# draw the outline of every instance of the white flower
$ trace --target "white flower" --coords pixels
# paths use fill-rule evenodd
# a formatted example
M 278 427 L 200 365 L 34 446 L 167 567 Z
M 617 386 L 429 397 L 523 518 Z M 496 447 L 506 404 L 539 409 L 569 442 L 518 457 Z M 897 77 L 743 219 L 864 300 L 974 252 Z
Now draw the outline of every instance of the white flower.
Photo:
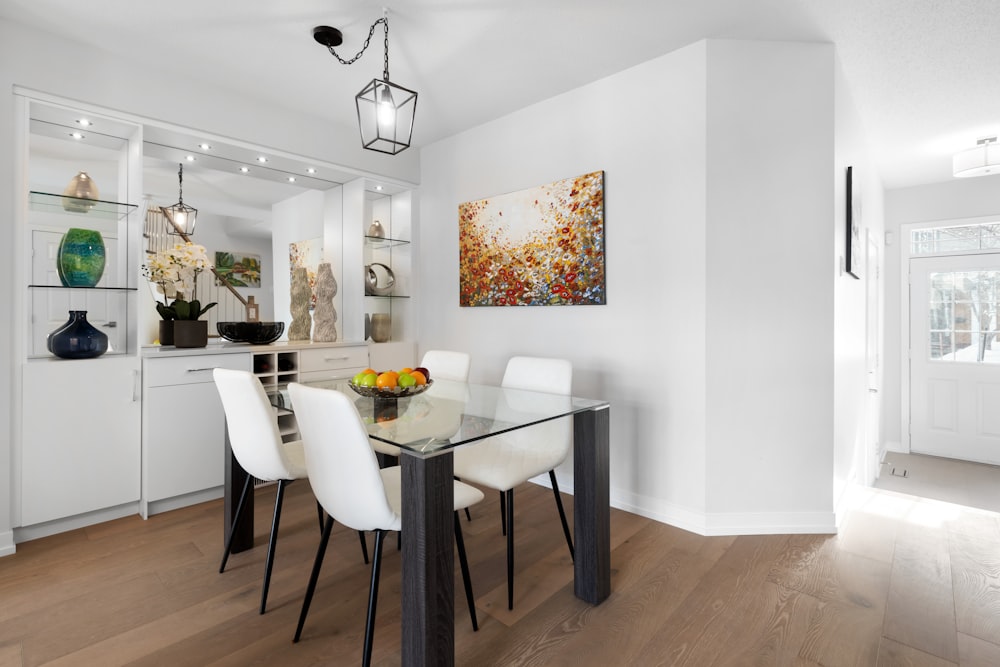
M 150 281 L 156 283 L 158 291 L 166 297 L 183 299 L 187 295 L 194 299 L 198 274 L 211 267 L 205 246 L 185 242 L 159 251 L 148 258 L 144 271 Z

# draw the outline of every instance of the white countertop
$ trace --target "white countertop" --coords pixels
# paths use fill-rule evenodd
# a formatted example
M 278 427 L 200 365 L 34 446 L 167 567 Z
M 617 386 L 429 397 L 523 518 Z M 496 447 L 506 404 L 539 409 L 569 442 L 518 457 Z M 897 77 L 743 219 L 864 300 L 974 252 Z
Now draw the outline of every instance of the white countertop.
M 209 340 L 208 346 L 201 348 L 179 348 L 172 346 L 146 345 L 141 347 L 141 356 L 146 358 L 182 356 L 194 356 L 214 354 L 253 353 L 274 351 L 297 350 L 316 348 L 347 347 L 368 346 L 365 342 L 350 342 L 346 341 L 315 343 L 311 341 L 278 341 L 274 343 L 265 345 L 254 345 L 247 343 L 235 343 L 219 339 Z

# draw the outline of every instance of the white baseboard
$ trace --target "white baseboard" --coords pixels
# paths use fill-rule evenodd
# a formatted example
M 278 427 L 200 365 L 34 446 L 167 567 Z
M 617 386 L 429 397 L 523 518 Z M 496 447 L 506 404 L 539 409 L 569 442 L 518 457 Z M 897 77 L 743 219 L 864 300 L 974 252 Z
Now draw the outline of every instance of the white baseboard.
M 885 446 L 886 452 L 905 453 L 910 453 L 909 448 L 904 446 L 901 442 L 897 441 L 886 441 Z
M 20 543 L 108 521 L 139 514 L 138 502 L 132 502 L 114 507 L 28 526 L 14 528 L 14 543 Z
M 14 540 L 14 535 L 13 531 L 7 531 L 0 534 L 0 557 L 12 555 L 16 552 Z

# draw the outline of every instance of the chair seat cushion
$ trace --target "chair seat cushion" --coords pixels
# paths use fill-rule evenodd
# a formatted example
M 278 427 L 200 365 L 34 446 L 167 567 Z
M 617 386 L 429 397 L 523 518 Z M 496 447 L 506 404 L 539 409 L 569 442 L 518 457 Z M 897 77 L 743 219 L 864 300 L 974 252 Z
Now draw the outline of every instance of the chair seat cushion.
M 461 479 L 501 491 L 506 491 L 530 479 L 553 469 L 565 460 L 565 453 L 546 447 L 535 448 L 524 445 L 527 444 L 500 436 L 490 438 L 479 443 L 457 448 L 454 454 L 454 475 Z
M 401 494 L 401 466 L 393 466 L 380 470 L 388 500 L 398 518 L 401 514 L 402 503 Z M 478 489 L 462 482 L 454 481 L 454 511 L 458 511 L 484 500 L 484 494 Z M 391 528 L 387 527 L 388 530 L 399 530 L 399 526 Z
M 305 479 L 307 475 L 303 442 L 300 440 L 283 443 L 283 448 L 289 468 L 289 472 L 293 475 L 287 479 Z

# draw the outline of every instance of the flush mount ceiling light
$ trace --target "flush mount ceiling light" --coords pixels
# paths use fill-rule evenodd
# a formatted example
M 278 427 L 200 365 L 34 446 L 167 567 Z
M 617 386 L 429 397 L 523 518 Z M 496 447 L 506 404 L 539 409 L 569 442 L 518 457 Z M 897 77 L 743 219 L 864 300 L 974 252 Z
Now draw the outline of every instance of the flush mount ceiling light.
M 975 148 L 963 151 L 954 155 L 953 160 L 953 176 L 958 177 L 972 177 L 1000 173 L 1000 146 L 997 142 L 997 137 L 986 137 L 978 140 Z
M 313 29 L 314 39 L 327 48 L 341 64 L 350 65 L 357 61 L 367 49 L 376 28 L 381 24 L 384 29 L 384 67 L 382 79 L 374 79 L 356 95 L 356 107 L 363 148 L 389 154 L 397 154 L 410 146 L 417 98 L 416 92 L 393 83 L 389 80 L 388 41 L 388 28 L 387 11 L 383 9 L 383 17 L 374 22 L 362 48 L 352 59 L 344 60 L 333 48 L 343 43 L 343 36 L 340 30 L 327 26 L 318 26 Z
M 183 201 L 183 164 L 179 164 L 179 170 L 178 174 L 179 184 L 179 202 L 169 207 L 161 207 L 162 212 L 168 221 L 167 230 L 169 234 L 184 236 L 189 236 L 194 233 L 197 217 L 197 209 L 184 204 Z

